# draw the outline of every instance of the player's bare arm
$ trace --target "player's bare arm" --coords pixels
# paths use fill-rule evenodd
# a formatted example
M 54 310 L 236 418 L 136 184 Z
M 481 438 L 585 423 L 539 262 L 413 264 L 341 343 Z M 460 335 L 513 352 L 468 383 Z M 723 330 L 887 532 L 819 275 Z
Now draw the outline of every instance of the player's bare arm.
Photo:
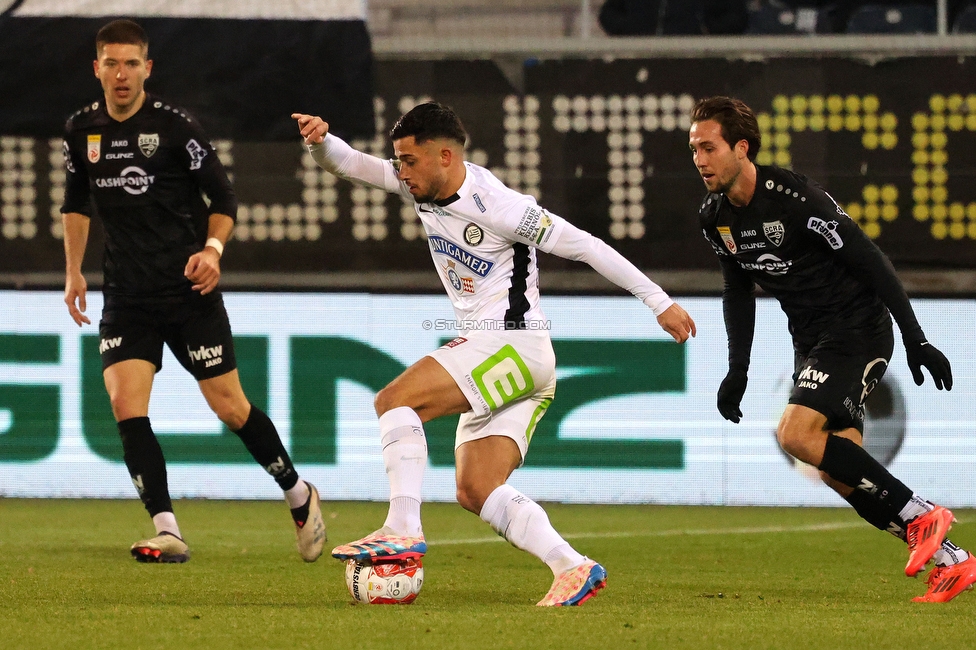
M 222 254 L 224 244 L 229 237 L 233 226 L 233 220 L 230 216 L 222 214 L 214 214 L 210 216 L 207 242 L 204 248 L 190 257 L 183 274 L 193 283 L 192 289 L 203 295 L 210 293 L 217 287 L 220 277 L 220 258 Z
M 696 336 L 696 326 L 693 320 L 687 312 L 678 304 L 674 303 L 660 315 L 657 318 L 659 324 L 668 334 L 672 336 L 677 343 L 684 343 L 691 337 Z
M 88 238 L 90 221 L 89 217 L 78 213 L 67 213 L 63 215 L 64 233 L 64 243 L 66 258 L 66 271 L 65 294 L 64 300 L 68 308 L 69 314 L 77 325 L 90 324 L 90 320 L 84 313 L 87 308 L 86 302 L 87 284 L 81 270 L 81 265 L 83 260 Z
M 297 121 L 300 132 L 306 145 L 318 144 L 323 142 L 329 130 L 329 125 L 321 117 L 298 113 L 294 113 L 290 116 Z

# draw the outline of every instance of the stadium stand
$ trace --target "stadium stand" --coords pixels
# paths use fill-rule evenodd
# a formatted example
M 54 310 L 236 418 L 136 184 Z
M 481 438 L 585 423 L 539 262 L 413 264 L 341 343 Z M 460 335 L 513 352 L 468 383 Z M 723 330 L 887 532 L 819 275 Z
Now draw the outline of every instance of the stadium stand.
M 937 15 L 934 7 L 919 4 L 886 5 L 878 4 L 867 4 L 854 9 L 847 23 L 847 32 L 861 34 L 892 34 L 935 33 L 937 29 Z
M 496 0 L 490 3 L 483 0 L 370 0 L 368 7 L 368 21 L 373 38 L 398 37 L 415 37 L 436 34 L 462 38 L 488 36 L 549 38 L 582 36 L 603 36 L 596 18 L 601 3 L 593 2 L 588 9 L 578 0 Z
M 749 12 L 748 34 L 768 34 L 789 35 L 827 33 L 833 32 L 828 9 L 814 6 L 780 6 L 764 3 Z
M 961 8 L 955 18 L 953 23 L 952 32 L 958 34 L 969 34 L 976 33 L 976 4 L 971 4 Z

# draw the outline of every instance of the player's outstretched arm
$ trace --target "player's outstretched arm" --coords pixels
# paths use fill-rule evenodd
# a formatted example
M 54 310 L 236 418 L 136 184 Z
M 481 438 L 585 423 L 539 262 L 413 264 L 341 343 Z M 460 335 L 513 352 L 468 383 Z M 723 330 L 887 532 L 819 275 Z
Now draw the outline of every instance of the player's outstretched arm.
M 66 276 L 64 301 L 68 308 L 69 314 L 77 325 L 90 324 L 90 320 L 84 313 L 87 308 L 86 303 L 87 283 L 81 271 L 81 265 L 83 260 L 88 238 L 90 221 L 88 217 L 79 213 L 65 213 L 63 217 L 64 233 L 64 244 L 66 259 Z
M 324 140 L 329 131 L 329 125 L 321 117 L 298 113 L 294 113 L 290 116 L 297 121 L 298 127 L 306 145 L 321 144 Z
M 677 303 L 674 303 L 657 317 L 658 322 L 663 329 L 679 343 L 683 343 L 687 341 L 689 337 L 694 337 L 696 334 L 696 326 L 693 320 L 687 312 Z
M 545 219 L 538 219 L 536 228 L 514 227 L 512 221 L 496 224 L 497 229 L 504 232 L 507 226 L 509 235 L 516 239 L 550 253 L 564 258 L 584 262 L 610 281 L 633 294 L 653 310 L 661 327 L 679 343 L 683 343 L 697 334 L 695 323 L 685 310 L 674 302 L 666 292 L 617 251 L 591 234 L 576 227 L 560 217 L 537 208 L 530 207 L 527 211 L 515 210 L 518 215 L 545 214 Z
M 300 133 L 311 157 L 319 167 L 341 178 L 389 192 L 402 194 L 401 190 L 405 191 L 398 178 L 396 170 L 390 161 L 356 150 L 343 140 L 329 133 L 329 124 L 319 117 L 295 112 L 292 117 L 297 121 Z

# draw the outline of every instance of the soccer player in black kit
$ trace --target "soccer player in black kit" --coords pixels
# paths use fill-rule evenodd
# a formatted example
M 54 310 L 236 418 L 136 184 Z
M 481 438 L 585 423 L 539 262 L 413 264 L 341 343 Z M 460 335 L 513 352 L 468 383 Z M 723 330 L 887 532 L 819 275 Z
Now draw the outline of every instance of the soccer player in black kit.
M 709 192 L 699 210 L 702 232 L 717 253 L 724 278 L 723 309 L 729 344 L 729 370 L 718 391 L 718 411 L 735 424 L 742 416 L 739 406 L 746 388 L 755 320 L 755 285 L 776 298 L 787 315 L 795 349 L 794 385 L 776 437 L 786 453 L 819 469 L 822 480 L 844 498 L 865 521 L 908 542 L 910 556 L 905 573 L 915 577 L 934 559 L 926 595 L 914 598 L 916 602 L 947 602 L 976 583 L 976 559 L 944 537 L 954 520 L 951 512 L 916 495 L 862 448 L 864 401 L 885 373 L 894 345 L 891 317 L 899 324 L 915 384 L 923 384 L 922 366 L 928 369 L 937 388 L 952 389 L 951 367 L 944 355 L 927 341 L 891 262 L 817 183 L 790 170 L 754 164 L 760 145 L 760 131 L 754 114 L 743 102 L 725 96 L 699 100 L 692 114 L 690 146 L 696 166 Z
M 103 308 L 99 329 L 103 377 L 120 434 L 126 467 L 156 528 L 156 537 L 134 543 L 130 551 L 138 561 L 175 563 L 189 560 L 189 550 L 180 533 L 169 495 L 164 457 L 147 416 L 154 375 L 161 367 L 164 342 L 196 380 L 210 407 L 281 487 L 295 522 L 299 553 L 309 563 L 320 556 L 325 540 L 325 529 L 316 487 L 300 479 L 269 417 L 247 401 L 238 376 L 229 321 L 218 289 L 221 256 L 237 212 L 236 198 L 225 171 L 199 124 L 185 111 L 143 90 L 152 69 L 146 33 L 137 23 L 120 19 L 106 25 L 97 33 L 94 71 L 104 90 L 104 101 L 91 103 L 68 119 L 64 141 L 67 181 L 63 211 L 66 263 L 65 303 L 76 324 L 91 323 L 85 315 L 87 286 L 81 270 L 92 214 L 99 216 L 105 229 Z

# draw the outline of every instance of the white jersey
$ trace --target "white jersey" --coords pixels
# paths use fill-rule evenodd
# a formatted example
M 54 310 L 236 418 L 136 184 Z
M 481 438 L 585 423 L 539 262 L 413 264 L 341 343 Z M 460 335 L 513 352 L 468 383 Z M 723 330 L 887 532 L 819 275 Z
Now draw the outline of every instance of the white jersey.
M 521 194 L 507 187 L 488 170 L 465 161 L 465 179 L 456 193 L 449 198 L 431 203 L 416 203 L 406 184 L 400 181 L 393 160 L 384 160 L 355 150 L 330 133 L 323 144 L 308 146 L 310 153 L 320 166 L 342 178 L 395 193 L 413 204 L 426 232 L 433 261 L 455 310 L 456 320 L 469 323 L 493 321 L 500 324 L 498 329 L 545 329 L 545 318 L 539 303 L 538 273 L 536 249 L 587 263 L 608 279 L 639 297 L 658 315 L 673 304 L 666 293 L 617 252 L 600 240 L 540 207 L 533 196 Z

